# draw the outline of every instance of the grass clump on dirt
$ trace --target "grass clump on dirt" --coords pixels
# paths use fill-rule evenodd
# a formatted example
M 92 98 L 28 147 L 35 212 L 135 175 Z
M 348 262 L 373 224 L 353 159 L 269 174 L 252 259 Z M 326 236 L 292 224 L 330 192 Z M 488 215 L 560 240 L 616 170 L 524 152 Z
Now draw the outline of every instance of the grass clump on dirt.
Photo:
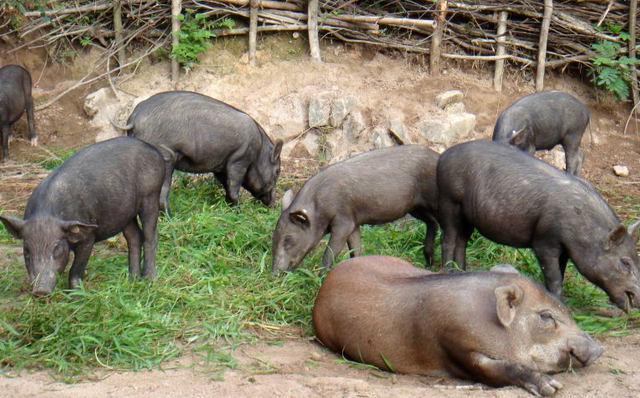
M 278 277 L 271 276 L 271 235 L 279 215 L 279 208 L 271 209 L 265 207 L 245 193 L 238 207 L 232 208 L 225 203 L 223 189 L 211 178 L 177 173 L 171 195 L 174 217 L 161 216 L 157 257 L 158 275 L 157 280 L 129 280 L 126 244 L 120 235 L 96 246 L 89 263 L 84 286 L 72 294 L 66 291 L 67 274 L 60 276 L 55 292 L 48 300 L 35 299 L 26 293 L 24 262 L 17 254 L 9 254 L 10 260 L 0 264 L 0 365 L 5 373 L 26 368 L 51 369 L 60 377 L 72 378 L 98 368 L 135 370 L 156 367 L 164 361 L 188 352 L 200 353 L 204 359 L 225 366 L 234 366 L 228 351 L 236 344 L 258 340 L 262 334 L 297 328 L 306 336 L 313 336 L 311 310 L 322 279 L 317 275 L 324 244 L 319 245 L 305 260 L 298 271 Z M 609 316 L 612 306 L 603 292 L 588 282 L 569 265 L 565 282 L 565 298 L 580 325 L 591 333 L 624 334 L 637 326 L 638 311 L 622 316 Z M 387 254 L 403 258 L 423 267 L 422 243 L 424 238 L 424 225 L 416 220 L 403 219 L 395 223 L 374 227 L 362 227 L 363 254 Z M 513 263 L 522 272 L 542 282 L 540 269 L 532 251 L 514 249 L 489 242 L 475 233 L 468 247 L 468 270 L 486 269 L 498 263 Z M 0 244 L 19 245 L 2 227 L 0 231 Z M 346 259 L 348 254 L 343 252 L 339 259 Z

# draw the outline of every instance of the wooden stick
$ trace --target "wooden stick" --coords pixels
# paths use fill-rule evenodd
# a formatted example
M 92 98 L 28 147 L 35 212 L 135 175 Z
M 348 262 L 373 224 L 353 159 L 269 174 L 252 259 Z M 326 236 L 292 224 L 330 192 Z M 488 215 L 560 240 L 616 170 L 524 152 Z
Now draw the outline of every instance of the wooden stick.
M 505 41 L 506 25 L 508 13 L 505 11 L 500 11 L 499 16 L 496 42 L 497 40 L 497 45 L 496 56 L 503 56 L 505 53 L 505 48 L 503 44 Z M 494 81 L 494 90 L 498 91 L 498 92 L 502 91 L 502 80 L 504 68 L 505 59 L 500 59 L 495 62 Z
M 181 13 L 181 0 L 172 0 L 171 16 L 172 32 L 172 49 L 179 45 L 180 38 L 179 33 L 181 28 L 180 23 L 179 16 Z M 175 87 L 179 78 L 179 64 L 177 60 L 172 57 L 171 66 L 171 79 L 172 83 Z
M 274 1 L 263 0 L 261 3 L 261 7 L 265 8 L 286 10 L 297 11 L 304 11 L 301 7 L 297 5 L 292 3 L 288 3 L 280 1 Z M 217 3 L 224 3 L 242 6 L 246 6 L 249 5 L 251 0 L 216 0 Z M 199 2 L 195 1 L 193 2 L 199 5 Z
M 431 39 L 430 64 L 430 74 L 433 76 L 438 76 L 440 71 L 440 60 L 441 48 L 440 48 L 446 21 L 447 4 L 447 0 L 438 0 L 436 6 L 437 11 L 435 23 L 435 31 Z
M 250 5 L 250 12 L 249 35 L 249 46 L 248 63 L 250 67 L 255 67 L 256 58 L 257 36 L 258 10 L 260 4 L 260 0 L 251 0 Z
M 117 50 L 117 54 L 118 64 L 121 65 L 125 63 L 125 49 L 122 43 L 123 38 L 122 35 L 122 5 L 121 0 L 115 0 L 113 8 L 113 23 L 115 34 L 115 43 Z
M 309 42 L 311 55 L 311 59 L 315 62 L 321 62 L 321 61 L 318 32 L 318 27 L 317 18 L 319 5 L 318 4 L 318 0 L 310 0 L 308 7 L 308 26 Z
M 333 15 L 332 18 L 355 23 L 357 22 L 374 23 L 381 25 L 387 25 L 406 26 L 427 29 L 433 29 L 436 24 L 434 20 L 427 20 L 404 18 L 398 18 L 374 16 L 350 15 Z
M 546 62 L 547 44 L 551 19 L 553 8 L 553 0 L 544 0 L 544 10 L 539 45 L 536 78 L 536 91 L 542 91 L 544 87 L 545 64 Z
M 634 59 L 636 58 L 636 34 L 637 12 L 637 0 L 631 0 L 630 2 L 628 23 L 629 27 L 629 41 L 628 45 L 629 51 L 629 58 Z M 638 90 L 638 80 L 635 63 L 631 65 L 632 73 L 632 79 L 630 83 L 633 101 L 635 110 L 637 106 L 640 102 Z M 638 112 L 634 111 L 636 116 Z M 625 131 L 626 133 L 626 126 Z

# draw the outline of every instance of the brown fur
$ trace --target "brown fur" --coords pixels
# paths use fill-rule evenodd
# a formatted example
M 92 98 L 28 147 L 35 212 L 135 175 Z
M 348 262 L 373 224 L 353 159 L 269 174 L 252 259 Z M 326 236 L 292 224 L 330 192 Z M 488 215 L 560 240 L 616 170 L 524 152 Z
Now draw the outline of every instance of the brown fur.
M 352 359 L 401 373 L 428 374 L 442 372 L 495 385 L 519 385 L 534 393 L 552 395 L 560 384 L 542 372 L 557 371 L 590 363 L 601 354 L 601 348 L 575 324 L 565 306 L 546 292 L 540 285 L 516 273 L 487 272 L 448 274 L 431 273 L 396 258 L 384 256 L 370 256 L 350 259 L 339 264 L 327 275 L 316 300 L 313 317 L 317 338 L 327 347 Z

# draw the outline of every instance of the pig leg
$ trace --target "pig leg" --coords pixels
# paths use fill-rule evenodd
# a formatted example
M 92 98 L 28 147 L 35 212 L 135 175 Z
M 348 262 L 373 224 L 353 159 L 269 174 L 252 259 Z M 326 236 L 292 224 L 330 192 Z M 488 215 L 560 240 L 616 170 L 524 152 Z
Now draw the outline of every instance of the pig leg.
M 144 263 L 142 272 L 142 276 L 148 278 L 152 279 L 156 277 L 156 267 L 155 258 L 156 254 L 158 237 L 157 230 L 157 223 L 159 207 L 158 199 L 153 195 L 143 198 L 140 215 L 141 222 L 144 241 Z
M 562 297 L 563 270 L 566 266 L 566 261 L 565 259 L 563 267 L 560 260 L 562 254 L 559 248 L 536 247 L 535 244 L 533 248 L 542 269 L 545 280 L 545 285 L 548 291 L 560 298 Z
M 346 243 L 348 238 L 352 235 L 357 227 L 353 221 L 342 221 L 338 220 L 335 227 L 332 224 L 331 231 L 331 235 L 328 246 L 325 251 L 323 256 L 322 263 L 323 270 L 320 272 L 325 272 L 330 268 L 334 261 L 335 256 L 337 256 Z
M 29 135 L 31 146 L 37 146 L 37 137 L 35 132 L 34 111 L 34 105 L 32 96 L 28 94 L 27 99 L 26 108 L 28 124 L 29 131 Z
M 350 251 L 351 251 L 350 256 L 352 258 L 357 257 L 361 255 L 361 248 L 360 231 L 359 227 L 356 227 L 352 234 L 348 236 L 347 240 L 347 244 Z
M 579 143 L 568 142 L 564 141 L 562 145 L 565 152 L 566 164 L 566 172 L 569 174 L 579 176 L 580 174 L 584 157 L 584 153 L 579 149 Z
M 497 360 L 480 353 L 475 352 L 464 356 L 468 356 L 470 358 L 462 358 L 457 363 L 466 364 L 468 372 L 480 380 L 490 385 L 497 386 L 515 385 L 523 388 L 536 396 L 552 396 L 563 387 L 561 383 L 546 374 L 534 371 L 526 366 L 507 360 Z M 453 356 L 463 356 L 458 354 Z
M 177 156 L 176 159 L 171 161 L 165 161 L 165 176 L 162 187 L 160 193 L 159 203 L 160 209 L 162 209 L 167 215 L 171 216 L 172 213 L 170 207 L 169 197 L 169 193 L 171 185 L 172 177 L 174 170 L 175 164 L 177 160 Z
M 4 160 L 4 158 L 9 158 L 9 138 L 12 132 L 12 127 L 9 125 L 4 125 L 0 126 L 0 135 L 2 139 L 2 152 L 0 152 L 0 161 Z
M 425 223 L 426 229 L 423 251 L 427 267 L 431 267 L 434 263 L 435 241 L 436 236 L 438 227 L 437 221 L 430 215 L 419 212 L 411 213 L 411 215 L 419 219 Z
M 449 271 L 453 269 L 449 262 L 455 261 L 462 270 L 466 269 L 465 261 L 466 253 L 466 245 L 473 229 L 464 219 L 460 205 L 446 201 L 438 201 L 441 209 L 442 244 L 442 266 L 444 270 Z
M 73 263 L 69 273 L 69 285 L 70 289 L 75 289 L 84 277 L 85 272 L 88 261 L 93 248 L 94 240 L 91 239 L 80 243 L 73 247 L 74 257 Z
M 242 182 L 243 182 L 249 166 L 246 160 L 242 159 L 242 156 L 235 154 L 229 159 L 227 164 L 226 187 L 226 199 L 231 205 L 235 206 L 238 204 L 239 192 Z
M 140 270 L 141 248 L 143 238 L 141 230 L 135 217 L 123 230 L 123 234 L 127 242 L 129 257 L 129 271 L 130 275 L 139 277 L 141 275 Z

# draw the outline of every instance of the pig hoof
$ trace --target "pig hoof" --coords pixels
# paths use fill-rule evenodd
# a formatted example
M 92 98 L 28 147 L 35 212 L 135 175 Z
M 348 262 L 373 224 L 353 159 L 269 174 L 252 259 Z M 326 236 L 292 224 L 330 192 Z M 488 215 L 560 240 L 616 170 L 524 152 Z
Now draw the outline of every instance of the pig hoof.
M 563 385 L 558 381 L 548 376 L 544 375 L 538 382 L 539 386 L 532 383 L 526 383 L 524 386 L 525 389 L 531 393 L 536 396 L 553 396 L 559 390 L 563 388 Z
M 30 145 L 33 147 L 37 147 L 38 145 L 38 141 L 37 137 L 30 140 Z

